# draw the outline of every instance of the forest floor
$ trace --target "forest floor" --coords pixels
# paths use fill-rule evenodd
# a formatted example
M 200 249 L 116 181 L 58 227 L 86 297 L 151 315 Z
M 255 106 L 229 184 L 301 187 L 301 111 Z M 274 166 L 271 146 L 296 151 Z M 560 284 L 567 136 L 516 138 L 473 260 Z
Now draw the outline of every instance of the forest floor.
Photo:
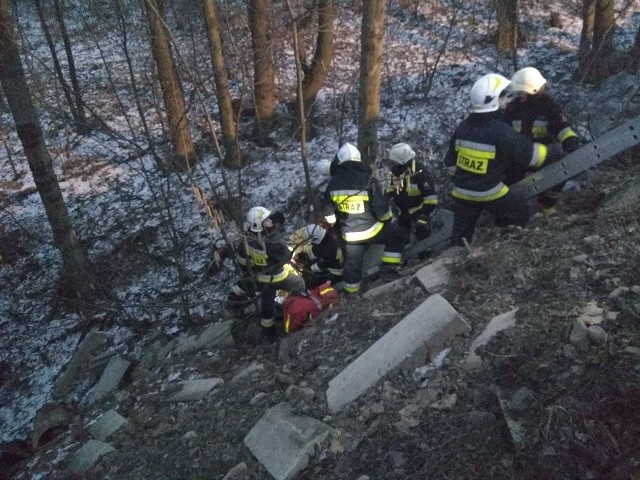
M 271 344 L 254 339 L 255 319 L 235 319 L 235 345 L 169 357 L 148 375 L 124 378 L 119 391 L 90 408 L 74 408 L 65 428 L 51 432 L 40 448 L 14 467 L 14 479 L 215 479 L 267 479 L 271 477 L 242 441 L 267 409 L 285 400 L 299 413 L 321 420 L 332 428 L 331 438 L 296 478 L 335 479 L 596 479 L 623 480 L 640 479 L 640 241 L 640 217 L 638 208 L 640 161 L 638 149 L 606 164 L 606 168 L 584 174 L 585 184 L 580 191 L 564 193 L 553 216 L 535 215 L 529 227 L 500 229 L 483 217 L 471 252 L 461 248 L 449 249 L 432 258 L 408 264 L 407 273 L 438 258 L 451 258 L 451 281 L 441 294 L 472 326 L 472 334 L 452 339 L 441 367 L 421 375 L 417 364 L 387 376 L 340 414 L 330 415 L 325 398 L 328 381 L 429 296 L 418 285 L 372 298 L 350 297 L 297 333 Z M 128 420 L 108 441 L 115 448 L 84 475 L 73 476 L 67 471 L 68 455 L 88 439 L 87 424 L 111 408 Z M 223 378 L 224 382 L 215 392 L 196 402 L 165 402 L 157 396 L 173 379 Z M 518 308 L 516 326 L 503 331 L 478 352 L 484 361 L 481 370 L 469 370 L 464 363 L 470 344 L 492 317 Z M 511 398 L 511 408 L 524 430 L 515 443 L 498 398 Z M 588 336 L 580 336 L 577 317 L 594 319 Z M 231 311 L 220 312 L 220 320 L 234 318 Z

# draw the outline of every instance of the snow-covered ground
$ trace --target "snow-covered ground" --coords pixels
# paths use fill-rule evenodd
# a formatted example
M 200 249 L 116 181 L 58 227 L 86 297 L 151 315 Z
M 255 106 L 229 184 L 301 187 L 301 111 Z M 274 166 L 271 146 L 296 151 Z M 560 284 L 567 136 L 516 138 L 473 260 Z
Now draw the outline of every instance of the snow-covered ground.
M 218 205 L 228 202 L 243 211 L 256 204 L 286 211 L 288 232 L 305 223 L 305 210 L 298 200 L 305 188 L 300 146 L 283 126 L 271 136 L 278 147 L 260 149 L 247 139 L 250 123 L 242 123 L 244 152 L 254 161 L 239 172 L 222 172 L 216 154 L 204 153 L 191 176 L 160 173 L 151 155 L 138 156 L 135 144 L 142 142 L 140 119 L 134 104 L 117 33 L 100 28 L 77 7 L 70 14 L 72 34 L 83 40 L 74 43 L 74 53 L 87 105 L 109 125 L 84 137 L 75 135 L 56 113 L 64 109 L 59 89 L 53 80 L 49 54 L 33 10 L 21 6 L 19 18 L 24 48 L 23 55 L 58 178 L 78 234 L 85 242 L 101 282 L 110 287 L 107 300 L 88 321 L 114 336 L 114 343 L 135 358 L 145 337 L 160 332 L 173 336 L 187 327 L 187 312 L 194 324 L 215 321 L 222 317 L 222 303 L 236 275 L 229 260 L 218 275 L 206 275 L 212 247 L 223 245 L 223 237 L 193 192 L 197 185 Z M 55 289 L 61 261 L 52 243 L 52 236 L 9 113 L 0 112 L 0 131 L 6 143 L 0 147 L 0 241 L 12 254 L 0 262 L 0 361 L 10 368 L 10 382 L 0 387 L 0 442 L 26 437 L 37 409 L 49 401 L 53 380 L 70 358 L 80 337 L 76 327 L 83 319 L 59 306 Z M 494 70 L 510 77 L 514 69 L 511 59 L 499 58 L 489 38 L 495 21 L 484 1 L 463 1 L 447 41 L 453 14 L 446 1 L 428 2 L 416 17 L 391 1 L 387 15 L 379 137 L 383 148 L 401 140 L 410 143 L 439 171 L 444 147 L 454 126 L 467 114 L 467 92 L 477 77 Z M 549 80 L 552 93 L 563 101 L 578 130 L 585 134 L 583 112 L 590 106 L 591 88 L 572 81 L 581 29 L 580 2 L 523 2 L 522 14 L 525 43 L 518 51 L 518 67 L 536 65 Z M 313 185 L 321 189 L 326 179 L 318 167 L 319 161 L 332 158 L 341 141 L 357 142 L 356 118 L 359 17 L 347 10 L 338 10 L 336 22 L 336 51 L 332 72 L 318 98 L 319 135 L 306 144 Z M 148 80 L 154 71 L 150 51 L 140 30 L 131 31 L 130 47 L 152 130 L 160 140 L 162 133 Z M 193 100 L 192 132 L 200 144 L 212 144 L 201 128 L 205 109 L 215 110 L 210 78 L 196 93 L 193 82 L 185 81 L 185 89 Z M 278 36 L 278 89 L 292 98 L 294 81 L 292 49 L 289 34 Z M 208 72 L 206 41 L 194 48 L 185 30 L 175 30 L 186 63 Z M 638 5 L 617 22 L 616 46 L 624 51 L 631 46 L 640 18 Z M 563 28 L 547 27 L 551 11 L 562 12 Z M 233 240 L 239 233 L 229 218 L 222 228 Z

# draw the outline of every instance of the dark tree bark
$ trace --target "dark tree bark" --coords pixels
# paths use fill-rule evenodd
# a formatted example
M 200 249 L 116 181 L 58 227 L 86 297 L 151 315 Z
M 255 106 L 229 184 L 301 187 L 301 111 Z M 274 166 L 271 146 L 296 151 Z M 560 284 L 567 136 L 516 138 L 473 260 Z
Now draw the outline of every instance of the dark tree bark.
M 378 145 L 377 134 L 380 106 L 381 76 L 384 26 L 384 14 L 385 0 L 370 0 L 363 3 L 363 14 L 361 32 L 360 86 L 358 106 L 359 112 L 358 139 L 358 147 L 361 153 L 362 162 L 370 166 L 376 158 Z
M 276 103 L 275 88 L 275 78 L 272 47 L 272 40 L 269 23 L 273 8 L 271 0 L 248 0 L 248 9 L 249 27 L 251 32 L 254 61 L 254 100 L 256 117 L 256 134 L 260 143 L 264 143 L 268 134 L 272 128 L 273 118 Z
M 640 68 L 640 26 L 639 26 L 635 36 L 634 44 L 628 53 L 626 69 L 628 73 L 634 74 L 637 73 Z
M 496 45 L 498 52 L 508 54 L 516 54 L 518 35 L 518 0 L 495 0 L 498 24 L 498 30 L 497 34 Z
M 333 27 L 334 15 L 333 0 L 318 0 L 318 28 L 316 46 L 314 55 L 310 65 L 305 59 L 301 59 L 301 64 L 304 75 L 302 83 L 302 102 L 307 128 L 308 135 L 313 137 L 313 109 L 317 94 L 324 84 L 326 80 L 331 64 L 334 52 L 333 45 Z M 301 112 L 299 94 L 296 98 L 296 111 Z
M 89 302 L 95 297 L 97 290 L 86 255 L 78 240 L 53 169 L 52 160 L 46 147 L 40 123 L 24 73 L 16 39 L 15 24 L 10 12 L 10 0 L 0 0 L 0 79 L 12 116 L 39 194 L 52 230 L 55 244 L 61 253 L 63 264 L 63 278 L 77 296 L 79 302 Z
M 89 131 L 81 90 L 76 71 L 74 58 L 71 46 L 71 42 L 68 33 L 64 19 L 64 12 L 60 0 L 54 0 L 54 9 L 63 42 L 68 63 L 69 76 L 71 81 L 73 97 L 75 102 L 75 111 L 76 115 L 74 119 L 76 124 L 76 131 L 85 136 Z
M 579 77 L 590 83 L 599 83 L 606 79 L 611 74 L 615 50 L 613 42 L 613 37 L 615 29 L 615 0 L 583 0 L 583 27 L 579 52 Z
M 190 132 L 183 92 L 176 66 L 172 55 L 170 37 L 164 18 L 162 0 L 143 0 L 149 26 L 151 43 L 167 115 L 167 119 L 175 153 L 175 166 L 180 169 L 186 171 L 190 170 L 196 158 L 196 152 Z
M 224 166 L 228 168 L 238 168 L 242 166 L 242 161 L 238 141 L 236 123 L 234 119 L 231 95 L 229 90 L 227 70 L 224 55 L 222 38 L 215 0 L 203 0 L 206 26 L 215 81 L 224 149 Z

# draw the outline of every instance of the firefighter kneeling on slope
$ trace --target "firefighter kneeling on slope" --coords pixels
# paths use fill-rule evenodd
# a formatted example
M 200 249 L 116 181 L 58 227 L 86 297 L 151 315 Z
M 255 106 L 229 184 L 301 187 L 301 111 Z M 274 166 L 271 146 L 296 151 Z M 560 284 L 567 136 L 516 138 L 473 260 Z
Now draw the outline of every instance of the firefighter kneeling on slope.
M 328 281 L 334 286 L 342 280 L 344 256 L 341 246 L 330 228 L 317 224 L 310 224 L 295 231 L 292 238 L 293 256 L 296 266 L 302 270 L 306 286 L 311 289 Z
M 416 162 L 416 153 L 407 143 L 399 143 L 394 145 L 387 151 L 391 174 L 389 183 L 384 192 L 389 196 L 400 212 L 397 223 L 406 230 L 414 233 L 417 241 L 427 238 L 431 234 L 430 215 L 438 204 L 438 198 L 434 188 L 434 184 L 431 174 L 423 164 Z
M 325 220 L 339 231 L 344 243 L 345 257 L 343 276 L 345 293 L 356 293 L 360 291 L 364 253 L 371 244 L 381 244 L 385 246 L 382 256 L 383 270 L 394 271 L 402 262 L 402 251 L 408 240 L 408 231 L 391 222 L 392 216 L 388 198 L 384 195 L 378 182 L 367 167 L 361 163 L 361 155 L 358 149 L 347 142 L 338 151 L 332 163 L 332 176 L 324 194 L 323 209 Z
M 514 225 L 525 226 L 529 219 L 529 206 L 525 201 L 514 196 L 505 182 L 505 172 L 517 165 L 524 168 L 539 169 L 547 158 L 547 149 L 544 144 L 532 142 L 530 138 L 516 132 L 504 121 L 500 110 L 506 103 L 505 93 L 510 81 L 498 74 L 488 74 L 476 81 L 470 92 L 472 112 L 456 129 L 451 139 L 445 162 L 450 172 L 454 174 L 452 194 L 455 200 L 454 221 L 451 241 L 453 245 L 463 245 L 464 239 L 471 244 L 477 220 L 484 209 L 488 210 L 494 217 L 498 226 Z
M 253 207 L 248 211 L 246 219 L 249 226 L 245 240 L 245 249 L 249 262 L 249 266 L 254 275 L 260 291 L 260 323 L 264 334 L 268 337 L 275 336 L 274 307 L 276 291 L 280 290 L 291 293 L 305 293 L 305 282 L 301 277 L 295 274 L 290 264 L 291 252 L 283 237 L 282 233 L 270 217 L 271 212 L 263 207 Z

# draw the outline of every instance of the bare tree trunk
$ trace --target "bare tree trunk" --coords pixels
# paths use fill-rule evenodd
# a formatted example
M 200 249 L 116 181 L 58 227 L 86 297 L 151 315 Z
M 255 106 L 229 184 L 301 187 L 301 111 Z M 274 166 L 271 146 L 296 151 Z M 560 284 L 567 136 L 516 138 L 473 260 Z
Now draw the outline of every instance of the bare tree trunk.
M 592 73 L 591 80 L 596 83 L 603 81 L 610 75 L 612 68 L 615 51 L 613 41 L 613 37 L 615 29 L 615 0 L 597 0 L 593 37 L 593 45 L 591 69 Z
M 175 166 L 186 171 L 190 170 L 196 158 L 196 154 L 192 138 L 190 133 L 184 97 L 178 73 L 171 51 L 171 46 L 169 33 L 166 27 L 162 5 L 162 0 L 144 0 L 145 7 L 150 31 L 150 38 L 154 57 L 156 64 L 169 125 L 169 133 L 172 139 L 175 152 Z
M 635 36 L 634 44 L 628 53 L 628 57 L 626 69 L 628 73 L 633 74 L 637 73 L 640 68 L 640 26 L 639 26 Z
M 303 84 L 300 46 L 298 40 L 299 38 L 296 20 L 289 0 L 285 0 L 285 4 L 288 10 L 291 21 L 296 71 L 297 102 L 296 103 L 298 116 L 300 120 L 300 143 L 301 155 L 307 191 L 307 204 L 309 208 L 308 214 L 317 207 L 313 193 L 308 164 L 306 146 L 307 118 L 305 114 L 305 104 L 303 90 Z
M 72 91 L 64 76 L 58 56 L 55 48 L 55 44 L 51 35 L 51 32 L 46 22 L 46 17 L 43 10 L 41 0 L 35 0 L 36 9 L 43 33 L 51 55 L 55 74 L 61 86 L 74 122 L 78 126 L 78 115 L 75 104 L 72 97 Z
M 238 168 L 242 166 L 242 161 L 238 142 L 237 129 L 233 114 L 231 95 L 229 90 L 227 70 L 225 61 L 219 20 L 215 0 L 203 0 L 206 26 L 209 42 L 211 59 L 214 73 L 223 141 L 225 151 L 224 166 L 228 168 Z
M 71 80 L 73 97 L 75 101 L 75 109 L 76 115 L 75 120 L 77 132 L 83 135 L 89 134 L 89 129 L 84 106 L 80 85 L 78 79 L 70 41 L 64 18 L 64 14 L 60 0 L 54 0 L 54 6 L 56 17 L 60 30 L 67 58 L 69 75 Z
M 15 25 L 10 12 L 10 0 L 0 0 L 0 79 L 31 171 L 53 233 L 54 241 L 61 254 L 63 262 L 63 277 L 81 302 L 89 302 L 96 296 L 96 287 L 86 255 L 79 242 L 69 216 L 53 167 L 51 158 L 45 144 L 40 123 L 25 77 L 16 40 Z
M 361 32 L 360 86 L 358 104 L 359 115 L 358 136 L 358 147 L 361 153 L 363 163 L 370 166 L 376 159 L 378 143 L 377 138 L 377 130 L 380 106 L 381 75 L 384 28 L 384 14 L 385 0 L 370 0 L 363 3 L 363 14 Z
M 304 77 L 302 83 L 302 100 L 303 110 L 307 126 L 307 130 L 310 136 L 314 136 L 313 121 L 313 109 L 317 94 L 324 84 L 326 80 L 331 64 L 334 52 L 333 47 L 333 27 L 334 15 L 333 0 L 318 0 L 318 29 L 315 53 L 310 66 L 305 62 L 302 63 L 302 69 L 304 73 Z M 296 98 L 296 106 L 299 107 L 300 97 L 299 94 Z M 295 111 L 301 111 L 298 107 Z
M 593 42 L 593 34 L 595 19 L 596 4 L 598 0 L 583 0 L 582 13 L 582 28 L 578 55 L 579 65 L 579 70 L 582 72 L 586 71 L 589 62 L 590 54 Z
M 275 90 L 275 77 L 273 61 L 272 42 L 269 21 L 273 9 L 272 0 L 248 0 L 248 7 L 249 27 L 251 32 L 254 61 L 254 101 L 257 120 L 256 125 L 256 133 L 260 143 L 264 143 L 269 132 L 272 127 L 273 117 L 276 103 Z
M 498 30 L 496 44 L 498 52 L 508 54 L 513 54 L 517 51 L 518 23 L 518 0 L 496 0 L 496 8 L 498 23 Z

